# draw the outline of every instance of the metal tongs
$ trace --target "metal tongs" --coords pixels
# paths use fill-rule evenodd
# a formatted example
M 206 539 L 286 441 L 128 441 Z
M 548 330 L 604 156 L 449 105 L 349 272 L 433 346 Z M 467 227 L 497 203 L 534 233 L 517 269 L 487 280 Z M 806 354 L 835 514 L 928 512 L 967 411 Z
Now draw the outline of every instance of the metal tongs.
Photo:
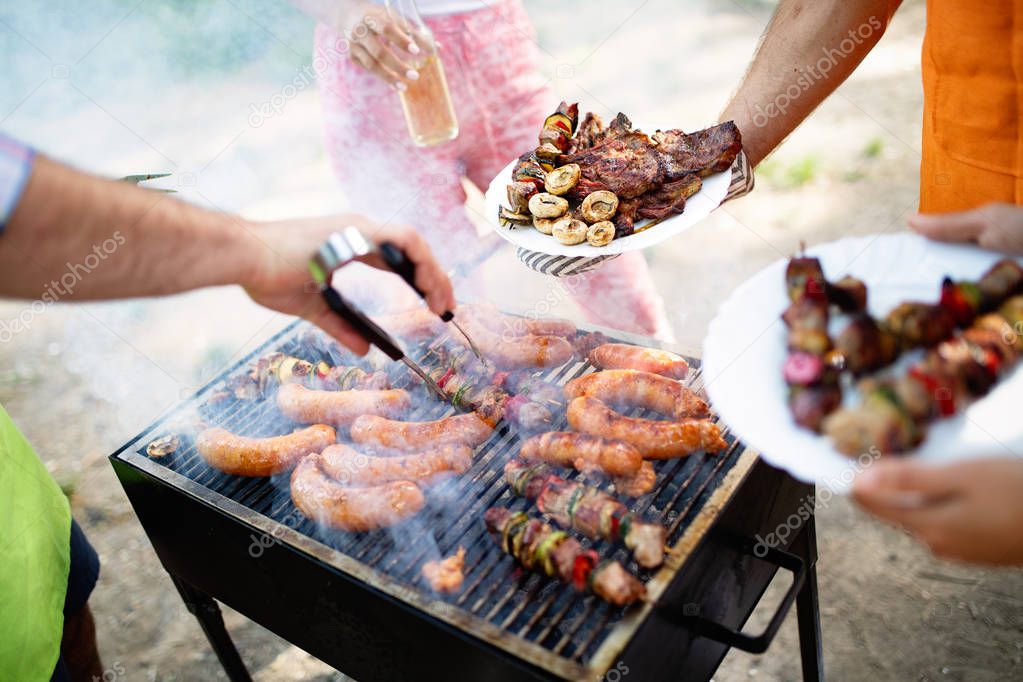
M 425 293 L 415 285 L 415 266 L 398 246 L 388 242 L 375 246 L 368 241 L 355 226 L 349 226 L 342 231 L 331 235 L 313 257 L 309 264 L 310 272 L 321 288 L 321 294 L 331 309 L 354 328 L 366 341 L 378 348 L 394 361 L 401 361 L 422 380 L 430 390 L 442 400 L 447 401 L 447 396 L 432 378 L 419 365 L 406 355 L 394 338 L 361 311 L 340 295 L 331 285 L 331 276 L 337 269 L 358 258 L 373 254 L 378 255 L 391 270 L 397 274 L 425 300 Z M 456 322 L 452 311 L 447 311 L 440 316 L 443 321 L 452 323 L 466 339 L 477 357 L 482 357 L 474 342 Z

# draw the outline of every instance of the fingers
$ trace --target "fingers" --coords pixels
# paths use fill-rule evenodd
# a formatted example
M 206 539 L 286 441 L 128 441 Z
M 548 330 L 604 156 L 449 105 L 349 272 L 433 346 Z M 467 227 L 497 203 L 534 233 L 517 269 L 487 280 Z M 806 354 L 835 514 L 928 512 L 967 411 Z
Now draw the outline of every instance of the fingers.
M 406 90 L 407 86 L 403 78 L 396 72 L 387 67 L 375 58 L 367 47 L 361 43 L 357 43 L 351 47 L 351 57 L 352 61 L 370 73 L 399 90 Z
M 453 287 L 450 280 L 433 254 L 428 244 L 416 231 L 409 227 L 383 229 L 375 236 L 376 242 L 388 241 L 398 246 L 415 265 L 417 287 L 426 294 L 426 303 L 433 312 L 439 315 L 445 312 L 454 310 L 455 302 Z
M 379 34 L 390 43 L 414 55 L 420 54 L 421 50 L 411 34 L 405 31 L 395 21 L 376 21 L 369 27 Z
M 984 230 L 986 222 L 983 214 L 978 210 L 970 210 L 956 213 L 930 214 L 913 214 L 908 220 L 909 226 L 915 231 L 929 238 L 940 241 L 953 242 L 967 242 L 976 241 Z
M 853 482 L 853 498 L 867 511 L 886 520 L 902 524 L 910 523 L 923 510 L 941 505 L 956 496 L 960 488 L 961 475 L 957 466 L 930 466 L 910 460 L 883 460 L 874 463 Z

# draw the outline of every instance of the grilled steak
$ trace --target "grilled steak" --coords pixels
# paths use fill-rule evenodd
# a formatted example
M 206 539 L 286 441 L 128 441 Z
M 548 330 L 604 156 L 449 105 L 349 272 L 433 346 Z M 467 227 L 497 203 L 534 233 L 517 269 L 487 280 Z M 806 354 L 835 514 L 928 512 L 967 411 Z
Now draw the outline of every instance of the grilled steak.
M 629 132 L 619 134 L 589 149 L 570 155 L 564 155 L 559 158 L 559 164 L 576 163 L 580 165 L 583 177 L 604 184 L 622 199 L 636 197 L 657 186 L 663 181 L 665 173 L 659 154 L 648 136 L 641 132 Z
M 741 134 L 733 122 L 729 121 L 688 135 L 680 130 L 659 131 L 653 134 L 653 140 L 661 154 L 666 180 L 671 181 L 691 173 L 695 173 L 702 177 L 727 170 L 735 159 L 741 149 Z
M 702 187 L 702 181 L 698 175 L 691 173 L 672 181 L 666 182 L 660 187 L 644 194 L 639 198 L 640 203 L 636 213 L 640 218 L 649 219 L 661 219 L 671 215 L 681 214 L 684 210 L 687 198 L 695 194 Z

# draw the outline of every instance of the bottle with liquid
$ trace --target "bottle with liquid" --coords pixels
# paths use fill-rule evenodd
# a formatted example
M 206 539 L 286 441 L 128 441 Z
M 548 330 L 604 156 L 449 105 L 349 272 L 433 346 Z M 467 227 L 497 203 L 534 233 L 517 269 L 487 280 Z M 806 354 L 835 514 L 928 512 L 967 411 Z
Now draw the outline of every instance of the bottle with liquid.
M 430 146 L 454 139 L 458 134 L 458 124 L 443 68 L 432 33 L 422 18 L 414 0 L 386 0 L 386 6 L 389 16 L 412 37 L 419 49 L 419 53 L 411 55 L 411 62 L 420 75 L 417 80 L 406 82 L 407 89 L 398 93 L 411 137 L 416 145 L 422 147 Z

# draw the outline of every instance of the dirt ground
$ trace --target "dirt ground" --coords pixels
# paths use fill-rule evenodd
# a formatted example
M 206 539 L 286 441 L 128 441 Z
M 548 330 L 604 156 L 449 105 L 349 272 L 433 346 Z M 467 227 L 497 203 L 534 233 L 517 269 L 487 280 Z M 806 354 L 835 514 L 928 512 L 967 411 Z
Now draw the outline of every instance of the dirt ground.
M 109 680 L 202 680 L 223 678 L 223 672 L 153 553 L 105 456 L 288 320 L 254 306 L 235 289 L 219 289 L 154 301 L 52 306 L 28 316 L 30 329 L 0 345 L 0 399 L 71 497 L 74 512 L 100 553 L 104 568 L 92 601 Z M 343 209 L 345 203 L 323 156 L 316 88 L 298 89 L 283 111 L 255 127 L 246 123 L 251 104 L 268 101 L 292 76 L 278 56 L 308 61 L 310 24 L 280 34 L 272 22 L 260 22 L 260 40 L 275 42 L 273 50 L 226 76 L 171 79 L 154 93 L 149 77 L 102 88 L 92 79 L 136 46 L 135 22 L 156 21 L 175 3 L 152 3 L 84 39 L 85 47 L 100 40 L 84 57 L 47 41 L 48 25 L 5 9 L 0 36 L 28 85 L 3 95 L 4 129 L 78 165 L 111 175 L 166 170 L 175 174 L 162 182 L 184 198 L 261 218 Z M 697 350 L 718 305 L 738 283 L 799 246 L 844 236 L 899 230 L 916 205 L 921 101 L 919 57 L 924 19 L 923 2 L 907 2 L 878 47 L 850 80 L 760 169 L 755 194 L 728 205 L 693 230 L 647 254 L 681 345 Z M 1023 677 L 1023 575 L 1013 570 L 981 570 L 937 561 L 906 535 L 877 524 L 840 497 L 818 510 L 820 600 L 827 675 L 836 680 L 991 680 Z M 548 58 L 543 65 L 559 94 L 602 113 L 629 112 L 635 120 L 693 128 L 712 121 L 740 76 L 770 13 L 770 3 L 705 0 L 681 4 L 664 0 L 599 3 L 598 21 L 572 22 L 575 7 L 527 0 Z M 340 680 L 342 676 L 228 608 L 227 623 L 250 669 L 259 680 Z M 486 266 L 487 295 L 500 304 L 523 311 L 555 292 L 552 314 L 578 318 L 579 310 L 553 283 L 523 269 L 506 250 Z M 729 653 L 715 679 L 798 680 L 799 662 L 794 615 L 764 656 Z M 778 580 L 748 628 L 762 625 L 785 586 Z M 258 21 L 245 3 L 222 6 L 238 22 Z M 26 314 L 25 303 L 2 301 L 0 321 Z M 263 67 L 286 76 L 268 82 Z M 70 80 L 55 68 L 72 63 Z M 35 73 L 44 83 L 32 91 Z

